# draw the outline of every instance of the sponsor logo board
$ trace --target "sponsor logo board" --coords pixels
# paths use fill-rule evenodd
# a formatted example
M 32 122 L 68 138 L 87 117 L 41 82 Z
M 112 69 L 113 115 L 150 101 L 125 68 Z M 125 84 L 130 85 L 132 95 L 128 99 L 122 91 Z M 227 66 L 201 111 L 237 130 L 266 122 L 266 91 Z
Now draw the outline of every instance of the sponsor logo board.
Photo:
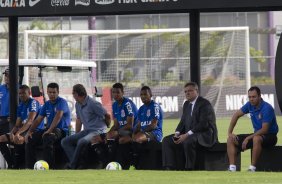
M 0 0 L 0 7 L 4 8 L 7 7 L 12 8 L 25 7 L 25 0 Z
M 90 0 L 75 0 L 75 6 L 80 5 L 85 6 L 89 6 L 90 4 Z
M 29 6 L 32 7 L 38 3 L 39 2 L 41 1 L 39 0 L 29 0 Z
M 95 3 L 101 5 L 106 5 L 111 4 L 115 2 L 115 0 L 95 0 Z
M 51 6 L 61 7 L 65 6 L 69 6 L 69 4 L 70 0 L 51 0 Z

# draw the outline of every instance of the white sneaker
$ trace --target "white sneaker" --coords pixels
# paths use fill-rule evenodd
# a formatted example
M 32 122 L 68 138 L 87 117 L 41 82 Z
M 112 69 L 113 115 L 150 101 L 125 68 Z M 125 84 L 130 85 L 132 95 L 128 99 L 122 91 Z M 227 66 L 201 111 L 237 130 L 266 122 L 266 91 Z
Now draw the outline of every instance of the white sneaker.
M 250 164 L 248 171 L 251 172 L 255 172 L 256 171 L 256 167 L 251 165 Z

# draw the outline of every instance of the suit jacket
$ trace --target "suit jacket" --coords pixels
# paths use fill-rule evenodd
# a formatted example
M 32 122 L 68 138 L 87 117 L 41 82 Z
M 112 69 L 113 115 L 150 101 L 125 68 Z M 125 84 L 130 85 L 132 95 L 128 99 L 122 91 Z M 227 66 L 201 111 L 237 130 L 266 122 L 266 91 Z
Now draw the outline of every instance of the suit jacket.
M 216 119 L 214 110 L 212 106 L 208 100 L 200 96 L 199 96 L 195 102 L 192 114 L 192 119 L 188 114 L 187 110 L 188 112 L 189 101 L 186 101 L 183 106 L 183 113 L 180 121 L 176 129 L 176 131 L 178 131 L 182 134 L 186 133 L 190 130 L 197 136 L 198 142 L 201 146 L 207 147 L 211 147 L 212 146 L 216 143 L 218 142 L 218 137 L 216 123 Z

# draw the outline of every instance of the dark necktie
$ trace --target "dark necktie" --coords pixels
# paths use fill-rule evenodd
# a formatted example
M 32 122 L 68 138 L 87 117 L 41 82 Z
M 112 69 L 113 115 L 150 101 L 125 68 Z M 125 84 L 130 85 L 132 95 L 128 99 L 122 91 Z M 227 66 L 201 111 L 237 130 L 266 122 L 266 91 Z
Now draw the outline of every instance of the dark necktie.
M 194 104 L 190 103 L 189 102 L 188 109 L 188 114 L 191 118 L 192 114 L 192 105 Z
M 186 132 L 190 130 L 191 128 L 192 122 L 192 118 L 191 114 L 192 110 L 192 103 L 189 103 L 188 106 L 187 113 L 188 113 L 185 125 L 185 130 Z

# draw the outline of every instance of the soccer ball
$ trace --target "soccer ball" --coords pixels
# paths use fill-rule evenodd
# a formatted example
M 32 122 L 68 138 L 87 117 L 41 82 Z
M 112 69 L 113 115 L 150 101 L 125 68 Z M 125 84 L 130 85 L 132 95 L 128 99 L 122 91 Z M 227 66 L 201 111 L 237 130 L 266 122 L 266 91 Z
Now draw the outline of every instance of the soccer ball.
M 122 169 L 121 165 L 117 162 L 111 162 L 107 164 L 106 169 L 107 170 L 122 170 Z
M 34 170 L 49 170 L 49 165 L 46 161 L 42 160 L 37 161 L 34 165 Z

